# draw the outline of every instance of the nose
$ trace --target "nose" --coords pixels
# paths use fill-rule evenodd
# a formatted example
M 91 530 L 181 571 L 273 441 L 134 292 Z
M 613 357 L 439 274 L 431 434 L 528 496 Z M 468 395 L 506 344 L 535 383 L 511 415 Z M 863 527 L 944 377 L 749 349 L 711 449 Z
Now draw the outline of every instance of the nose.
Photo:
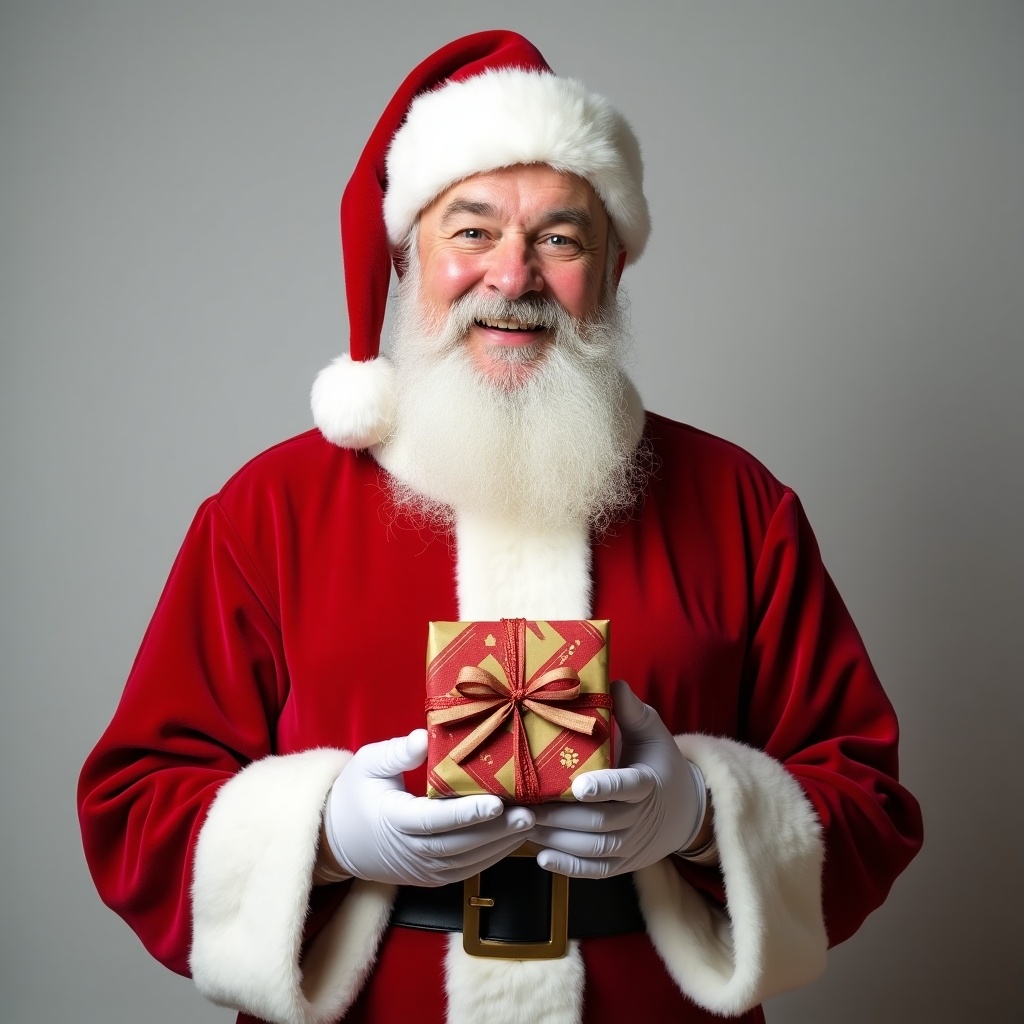
M 530 293 L 542 291 L 544 283 L 533 249 L 524 239 L 511 235 L 506 235 L 492 248 L 483 284 L 508 299 L 516 299 Z

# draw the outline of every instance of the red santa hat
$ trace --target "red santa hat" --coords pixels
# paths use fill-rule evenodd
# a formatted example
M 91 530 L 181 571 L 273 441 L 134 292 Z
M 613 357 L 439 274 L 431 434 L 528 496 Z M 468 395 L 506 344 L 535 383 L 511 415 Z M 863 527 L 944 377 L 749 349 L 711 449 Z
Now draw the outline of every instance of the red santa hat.
M 454 183 L 475 174 L 519 164 L 543 163 L 588 180 L 603 203 L 630 264 L 640 257 L 649 235 L 650 220 L 642 188 L 643 170 L 638 143 L 629 125 L 604 97 L 589 92 L 580 81 L 555 76 L 538 50 L 525 38 L 513 32 L 497 30 L 473 34 L 450 43 L 427 58 L 404 81 L 379 120 L 360 157 L 342 198 L 340 219 L 350 333 L 349 354 L 337 358 L 317 376 L 310 396 L 314 421 L 327 439 L 342 447 L 367 448 L 385 439 L 392 425 L 396 401 L 392 367 L 379 351 L 393 257 L 401 251 L 422 209 Z

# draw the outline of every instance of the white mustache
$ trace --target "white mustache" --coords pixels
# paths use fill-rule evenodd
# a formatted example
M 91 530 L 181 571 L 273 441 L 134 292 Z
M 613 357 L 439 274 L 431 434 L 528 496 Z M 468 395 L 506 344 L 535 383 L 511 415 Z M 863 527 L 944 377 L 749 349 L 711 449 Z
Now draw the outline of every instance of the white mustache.
M 564 308 L 551 300 L 539 297 L 515 299 L 492 298 L 487 296 L 470 294 L 462 297 L 450 309 L 446 318 L 445 333 L 452 340 L 461 339 L 475 322 L 483 320 L 505 320 L 537 325 L 552 331 L 557 335 L 578 330 L 579 325 Z

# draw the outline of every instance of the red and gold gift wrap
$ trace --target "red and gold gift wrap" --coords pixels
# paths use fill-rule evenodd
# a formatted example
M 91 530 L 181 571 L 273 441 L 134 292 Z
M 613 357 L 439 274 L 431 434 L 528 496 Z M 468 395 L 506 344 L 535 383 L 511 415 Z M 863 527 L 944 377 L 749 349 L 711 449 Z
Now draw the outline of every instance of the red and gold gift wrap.
M 516 804 L 573 799 L 571 781 L 583 772 L 609 767 L 612 763 L 611 701 L 608 683 L 609 624 L 607 620 L 536 621 L 505 619 L 494 622 L 430 622 L 427 655 L 426 706 L 429 737 L 427 795 L 436 798 L 490 792 Z

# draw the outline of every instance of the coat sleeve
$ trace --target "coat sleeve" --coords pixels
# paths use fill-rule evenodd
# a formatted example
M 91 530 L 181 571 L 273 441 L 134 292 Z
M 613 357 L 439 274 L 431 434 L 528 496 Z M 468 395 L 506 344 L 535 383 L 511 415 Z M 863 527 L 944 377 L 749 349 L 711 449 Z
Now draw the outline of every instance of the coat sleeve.
M 824 970 L 825 948 L 850 936 L 869 913 L 883 902 L 892 884 L 920 847 L 922 827 L 918 804 L 898 782 L 897 720 L 849 615 L 821 561 L 816 542 L 795 495 L 786 490 L 769 524 L 752 579 L 741 720 L 736 739 L 692 734 L 676 737 L 682 752 L 701 766 L 713 797 L 721 869 L 718 883 L 699 869 L 662 862 L 637 874 L 637 885 L 653 942 L 682 989 L 701 1005 L 720 1014 L 738 1014 L 777 993 L 810 982 Z
M 821 901 L 831 946 L 851 936 L 870 913 L 883 903 L 893 883 L 921 847 L 922 821 L 918 802 L 899 784 L 898 722 L 849 613 L 823 565 L 813 532 L 796 496 L 788 491 L 772 519 L 755 575 L 752 633 L 749 660 L 749 714 L 744 740 L 781 762 L 802 788 L 820 823 L 825 853 Z
M 350 885 L 339 913 L 311 905 L 312 880 L 323 800 L 350 754 L 332 748 L 281 754 L 276 747 L 276 725 L 288 696 L 289 680 L 275 595 L 215 498 L 201 506 L 174 564 L 112 721 L 80 773 L 78 804 L 86 858 L 102 899 L 126 920 L 152 955 L 171 969 L 193 977 L 205 996 L 272 1020 L 304 1022 L 333 1019 L 361 984 L 386 921 L 391 894 L 364 882 Z M 329 920 L 311 949 L 302 948 L 311 914 Z M 332 970 L 317 969 L 316 943 L 330 945 Z M 367 936 L 352 948 L 352 935 Z
M 114 718 L 85 763 L 79 782 L 79 812 L 86 858 L 102 899 L 126 920 L 154 956 L 171 969 L 187 975 L 191 932 L 190 890 L 194 850 L 200 829 L 221 786 L 246 766 L 273 752 L 274 723 L 287 691 L 288 680 L 275 601 L 214 498 L 202 505 L 184 540 L 133 665 Z

